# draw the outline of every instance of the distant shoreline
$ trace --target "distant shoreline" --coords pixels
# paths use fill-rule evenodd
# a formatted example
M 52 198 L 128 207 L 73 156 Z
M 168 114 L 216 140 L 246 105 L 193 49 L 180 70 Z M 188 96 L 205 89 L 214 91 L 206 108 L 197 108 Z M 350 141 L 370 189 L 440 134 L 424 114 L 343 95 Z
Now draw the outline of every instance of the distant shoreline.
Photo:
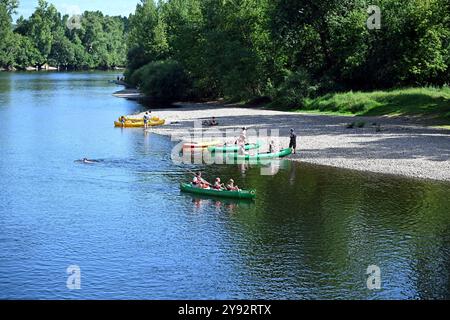
M 125 68 L 118 68 L 104 69 L 100 68 L 98 70 L 97 68 L 91 69 L 84 69 L 72 70 L 60 69 L 59 71 L 57 67 L 51 67 L 51 69 L 42 69 L 38 70 L 34 68 L 30 67 L 28 69 L 28 67 L 24 69 L 16 69 L 10 70 L 2 68 L 0 68 L 0 72 L 6 72 L 10 73 L 19 72 L 28 72 L 33 73 L 40 72 L 44 73 L 53 72 L 71 72 L 102 71 L 125 71 Z

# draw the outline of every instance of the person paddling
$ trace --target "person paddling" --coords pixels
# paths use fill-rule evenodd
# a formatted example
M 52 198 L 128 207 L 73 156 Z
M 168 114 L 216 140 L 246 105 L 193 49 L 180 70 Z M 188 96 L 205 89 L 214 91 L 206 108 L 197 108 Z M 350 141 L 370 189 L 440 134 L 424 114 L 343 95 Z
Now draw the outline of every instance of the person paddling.
M 221 183 L 221 179 L 218 177 L 217 177 L 214 184 L 213 188 L 217 190 L 221 190 L 224 189 L 224 184 Z
M 205 189 L 209 188 L 210 185 L 211 184 L 202 178 L 202 173 L 200 172 L 198 172 L 194 177 L 192 183 L 196 187 Z
M 293 128 L 291 128 L 290 131 L 290 138 L 289 149 L 290 147 L 293 151 L 293 154 L 296 154 L 296 150 L 297 136 Z
M 236 185 L 234 185 L 234 180 L 232 179 L 230 179 L 226 187 L 227 190 L 230 191 L 239 191 L 239 187 Z

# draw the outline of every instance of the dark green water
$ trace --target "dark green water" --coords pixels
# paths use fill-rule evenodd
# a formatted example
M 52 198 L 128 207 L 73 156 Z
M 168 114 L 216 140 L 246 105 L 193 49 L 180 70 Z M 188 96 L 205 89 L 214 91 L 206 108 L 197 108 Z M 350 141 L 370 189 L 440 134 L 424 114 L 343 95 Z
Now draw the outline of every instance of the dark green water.
M 262 177 L 260 167 L 252 166 L 243 171 L 237 166 L 189 167 L 205 170 L 205 177 L 234 178 L 239 186 L 257 189 L 258 199 L 254 202 L 202 198 L 180 193 L 179 183 L 190 179 L 183 166 L 174 165 L 169 156 L 174 143 L 167 138 L 134 129 L 124 130 L 112 127 L 113 122 L 119 115 L 141 110 L 138 104 L 110 96 L 118 88 L 106 82 L 116 74 L 108 73 L 14 74 L 0 73 L 0 187 L 0 298 L 19 299 L 292 299 L 422 299 L 450 298 L 450 184 L 363 173 L 282 161 L 277 175 Z M 81 290 L 69 290 L 66 285 L 68 265 L 78 265 L 81 270 Z M 366 270 L 370 264 L 381 268 L 381 290 L 368 290 Z M 100 159 L 101 163 L 86 166 L 72 162 L 85 156 Z

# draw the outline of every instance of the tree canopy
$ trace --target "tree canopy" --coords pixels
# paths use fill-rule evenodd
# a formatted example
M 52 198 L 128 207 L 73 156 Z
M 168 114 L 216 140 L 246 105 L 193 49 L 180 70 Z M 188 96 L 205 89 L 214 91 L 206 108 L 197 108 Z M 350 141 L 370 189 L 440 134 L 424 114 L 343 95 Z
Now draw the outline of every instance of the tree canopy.
M 167 59 L 178 62 L 192 81 L 191 93 L 199 97 L 225 97 L 231 99 L 248 99 L 266 95 L 284 105 L 300 104 L 303 98 L 330 92 L 349 90 L 388 88 L 403 86 L 440 85 L 450 82 L 450 6 L 448 0 L 376 0 L 372 1 L 358 0 L 172 0 L 163 1 L 142 0 L 130 20 L 130 36 L 128 40 L 128 76 L 144 65 Z M 369 4 L 381 8 L 381 29 L 370 30 L 367 26 Z
M 47 64 L 70 70 L 96 68 L 106 69 L 126 65 L 127 47 L 126 42 L 128 21 L 127 17 L 114 17 L 106 16 L 99 12 L 85 12 L 80 16 L 69 17 L 58 12 L 55 6 L 43 0 L 38 0 L 37 7 L 31 16 L 27 19 L 20 17 L 13 27 L 11 16 L 18 7 L 18 0 L 0 0 L 0 67 L 24 69 L 28 66 L 40 66 Z

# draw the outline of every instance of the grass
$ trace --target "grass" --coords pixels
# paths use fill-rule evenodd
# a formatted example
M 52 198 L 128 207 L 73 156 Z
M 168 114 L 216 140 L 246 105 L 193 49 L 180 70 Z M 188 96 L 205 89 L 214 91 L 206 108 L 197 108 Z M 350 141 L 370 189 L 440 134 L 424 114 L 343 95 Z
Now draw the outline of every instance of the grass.
M 450 125 L 450 87 L 439 88 L 425 87 L 423 88 L 415 88 L 399 89 L 387 91 L 361 92 L 352 92 L 328 94 L 315 99 L 309 99 L 305 101 L 305 106 L 301 109 L 294 110 L 301 112 L 316 112 L 332 114 L 370 116 L 406 116 L 423 118 L 425 120 L 432 120 L 435 125 Z

